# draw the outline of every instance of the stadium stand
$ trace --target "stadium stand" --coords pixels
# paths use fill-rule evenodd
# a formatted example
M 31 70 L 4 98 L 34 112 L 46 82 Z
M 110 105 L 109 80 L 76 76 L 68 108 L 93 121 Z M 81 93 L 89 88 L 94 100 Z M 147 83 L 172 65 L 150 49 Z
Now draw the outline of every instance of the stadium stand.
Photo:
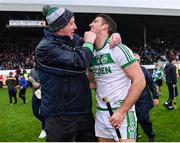
M 119 14 L 112 14 L 111 12 L 110 16 L 118 23 L 118 32 L 120 32 L 122 37 L 122 42 L 128 46 L 135 52 L 139 54 L 142 58 L 141 64 L 146 65 L 152 65 L 159 61 L 166 61 L 166 53 L 171 49 L 177 50 L 177 60 L 179 60 L 179 55 L 180 43 L 179 39 L 180 35 L 180 17 L 174 16 L 163 16 L 151 15 Z M 39 40 L 41 39 L 43 31 L 42 27 L 26 26 L 10 26 L 9 23 L 10 20 L 43 20 L 42 12 L 12 11 L 0 11 L 0 44 L 0 70 L 15 70 L 17 67 L 29 69 L 32 68 L 32 58 L 31 56 Z M 77 26 L 79 27 L 77 33 L 83 36 L 84 31 L 89 30 L 89 24 L 91 20 L 95 17 L 96 13 L 75 13 Z M 88 19 L 86 18 L 88 14 Z
M 12 70 L 16 69 L 20 67 L 20 68 L 31 69 L 33 66 L 32 57 L 32 53 L 35 49 L 35 45 L 32 41 L 31 45 L 30 43 L 20 42 L 22 43 L 11 43 L 9 44 L 5 43 L 1 45 L 0 50 L 1 48 L 0 59 L 0 66 L 1 70 Z

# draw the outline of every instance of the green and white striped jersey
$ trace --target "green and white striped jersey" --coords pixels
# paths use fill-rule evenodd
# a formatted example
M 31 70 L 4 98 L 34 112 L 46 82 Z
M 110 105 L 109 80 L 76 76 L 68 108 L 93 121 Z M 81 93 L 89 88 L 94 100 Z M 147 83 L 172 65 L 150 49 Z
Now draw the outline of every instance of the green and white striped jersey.
M 109 39 L 107 39 L 104 45 L 101 49 L 95 50 L 93 54 L 94 54 L 93 60 L 92 60 L 90 68 L 92 71 L 94 75 L 94 79 L 96 84 L 96 91 L 97 107 L 106 108 L 106 104 L 104 103 L 102 99 L 106 96 L 108 96 L 110 101 L 113 108 L 119 107 L 120 102 L 122 103 L 123 101 L 127 95 L 131 84 L 131 80 L 126 76 L 123 70 L 123 68 L 124 68 L 135 62 L 136 62 L 136 60 L 134 56 L 132 51 L 126 46 L 122 43 L 115 47 L 111 49 L 109 47 Z

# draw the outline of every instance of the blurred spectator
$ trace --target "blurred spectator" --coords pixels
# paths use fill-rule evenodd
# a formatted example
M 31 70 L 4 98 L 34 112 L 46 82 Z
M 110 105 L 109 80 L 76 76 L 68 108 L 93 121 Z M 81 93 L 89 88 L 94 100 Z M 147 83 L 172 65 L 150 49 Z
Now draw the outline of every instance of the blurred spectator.
M 174 65 L 176 61 L 176 56 L 174 52 L 170 51 L 168 55 L 169 63 L 167 63 L 164 69 L 164 71 L 166 78 L 166 82 L 168 89 L 169 93 L 169 97 L 167 101 L 164 104 L 165 107 L 170 110 L 174 109 L 173 102 L 174 98 L 178 95 L 177 92 L 177 84 L 176 86 L 177 82 L 176 67 L 175 65 Z
M 16 80 L 16 85 L 19 85 L 19 78 L 21 71 L 22 70 L 18 67 L 16 67 L 16 69 L 15 74 L 16 72 L 15 76 Z
M 28 72 L 24 69 L 23 70 L 23 75 L 27 82 L 27 87 L 28 87 L 30 83 L 29 82 L 28 78 L 29 76 Z
M 155 64 L 155 69 L 154 69 L 152 77 L 153 77 L 153 81 L 155 82 L 159 96 L 160 94 L 161 96 L 162 92 L 161 86 L 162 87 L 164 72 L 163 74 L 163 67 L 159 65 L 157 64 L 159 63 Z
M 6 81 L 6 85 L 8 86 L 8 90 L 10 102 L 10 105 L 12 105 L 12 96 L 14 99 L 14 104 L 18 103 L 17 102 L 16 91 L 17 93 L 15 86 L 15 81 L 16 81 L 14 77 L 13 76 L 13 72 L 9 72 L 9 76 L 7 76 Z
M 22 75 L 21 73 L 19 82 L 20 88 L 19 97 L 23 100 L 23 104 L 25 104 L 27 102 L 26 97 L 25 93 L 26 95 L 27 82 L 24 76 L 23 77 L 23 73 Z
M 0 88 L 4 87 L 3 86 L 3 75 L 1 73 L 0 78 Z

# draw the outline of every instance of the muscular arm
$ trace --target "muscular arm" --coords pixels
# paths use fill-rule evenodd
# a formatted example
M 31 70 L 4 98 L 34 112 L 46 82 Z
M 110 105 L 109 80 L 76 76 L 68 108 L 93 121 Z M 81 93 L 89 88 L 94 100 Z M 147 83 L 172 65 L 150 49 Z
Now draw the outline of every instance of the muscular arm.
M 145 80 L 144 75 L 138 63 L 137 62 L 133 64 L 132 64 L 126 68 L 124 70 L 125 73 L 130 80 L 131 78 L 132 83 L 127 96 L 125 99 L 125 102 L 124 102 L 119 110 L 121 112 L 125 112 L 125 113 L 131 108 L 134 103 L 135 105 L 135 103 L 139 97 L 145 86 Z
M 135 103 L 138 99 L 145 86 L 145 80 L 144 75 L 139 65 L 140 64 L 136 62 L 132 64 L 125 68 L 124 67 L 124 71 L 127 76 L 132 82 L 132 83 L 128 92 L 128 93 L 127 97 L 126 97 L 124 102 L 120 108 L 116 111 L 110 119 L 110 121 L 113 126 L 117 126 L 118 129 L 121 125 L 124 119 L 126 114 L 128 111 Z

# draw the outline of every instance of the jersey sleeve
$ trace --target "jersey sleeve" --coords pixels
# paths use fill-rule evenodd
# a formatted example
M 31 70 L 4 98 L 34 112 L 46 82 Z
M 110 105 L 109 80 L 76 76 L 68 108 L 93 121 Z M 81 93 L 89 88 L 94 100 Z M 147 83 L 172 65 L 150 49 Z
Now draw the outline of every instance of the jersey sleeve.
M 121 43 L 122 44 L 117 44 L 119 45 L 113 48 L 112 49 L 111 51 L 113 60 L 123 69 L 124 68 L 135 62 L 136 62 L 136 60 L 133 53 L 131 49 L 130 49 L 125 45 Z

